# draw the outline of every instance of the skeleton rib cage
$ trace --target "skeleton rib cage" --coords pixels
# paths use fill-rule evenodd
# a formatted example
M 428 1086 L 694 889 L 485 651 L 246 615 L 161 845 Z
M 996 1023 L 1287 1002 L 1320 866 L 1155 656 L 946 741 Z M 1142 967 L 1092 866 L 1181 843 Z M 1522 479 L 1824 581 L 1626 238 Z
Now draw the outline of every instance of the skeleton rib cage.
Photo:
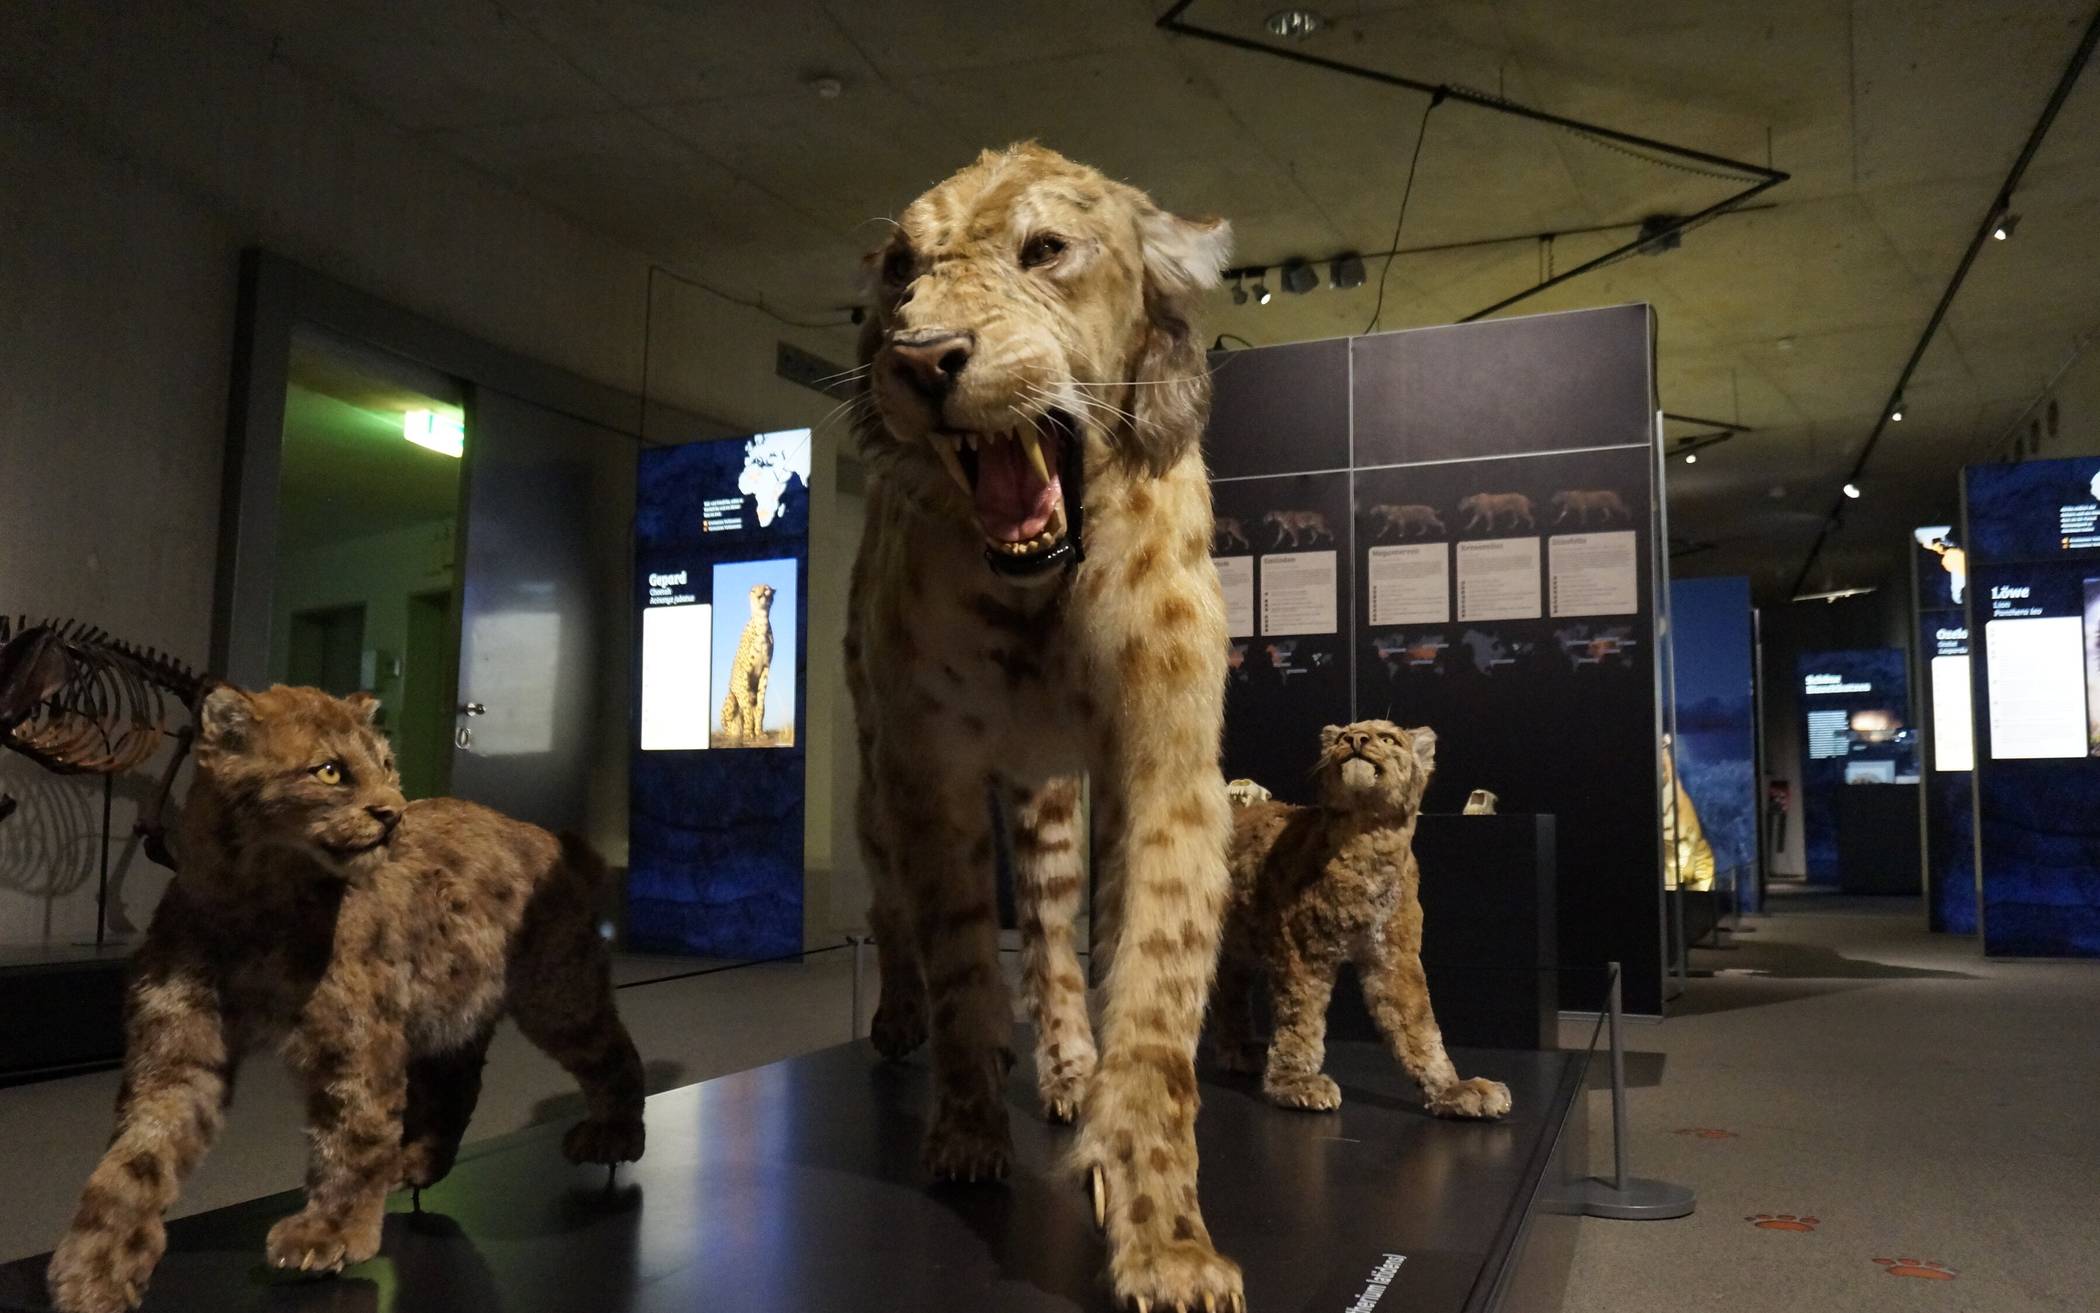
M 117 639 L 101 629 L 68 619 L 31 625 L 25 617 L 0 617 L 0 743 L 54 773 L 117 776 L 141 765 L 153 756 L 166 736 L 178 739 L 177 759 L 167 771 L 163 795 L 186 746 L 191 727 L 169 728 L 170 702 L 191 711 L 210 681 L 173 657 Z M 13 810 L 13 799 L 0 799 L 0 819 Z

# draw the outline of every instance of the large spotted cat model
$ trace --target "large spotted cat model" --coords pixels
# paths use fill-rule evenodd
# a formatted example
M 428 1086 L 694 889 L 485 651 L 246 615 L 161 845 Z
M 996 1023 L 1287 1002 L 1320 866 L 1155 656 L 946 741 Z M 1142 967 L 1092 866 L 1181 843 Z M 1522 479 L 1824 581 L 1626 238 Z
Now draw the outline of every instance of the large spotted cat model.
M 216 1135 L 240 1060 L 254 1049 L 276 1043 L 306 1088 L 310 1151 L 305 1208 L 271 1228 L 265 1255 L 275 1267 L 330 1273 L 378 1252 L 385 1195 L 397 1185 L 428 1186 L 449 1172 L 479 1094 L 485 1050 L 503 1013 L 582 1085 L 588 1113 L 562 1143 L 570 1161 L 610 1164 L 639 1158 L 644 1146 L 642 1065 L 614 1009 L 607 950 L 595 927 L 606 871 L 587 846 L 457 799 L 404 802 L 390 749 L 371 724 L 378 702 L 283 686 L 252 694 L 221 685 L 201 704 L 196 777 L 184 805 L 176 848 L 180 866 L 134 959 L 127 1003 L 127 1046 L 114 1135 L 48 1268 L 52 1298 L 65 1313 L 118 1313 L 137 1305 L 166 1244 L 161 1217 Z
M 884 251 L 862 346 L 871 403 L 859 439 L 872 473 L 866 527 L 852 582 L 847 658 L 860 727 L 859 827 L 872 879 L 883 988 L 873 1036 L 882 1053 L 901 1057 L 931 1033 L 936 1097 L 923 1155 L 937 1177 L 988 1180 L 1006 1172 L 1011 1144 L 1004 1090 L 1013 1032 L 1000 968 L 987 785 L 1006 793 L 1028 950 L 1024 963 L 1036 1028 L 1036 1071 L 1046 1112 L 1080 1121 L 1074 1164 L 1091 1188 L 1115 1296 L 1143 1309 L 1233 1307 L 1243 1299 L 1239 1268 L 1215 1252 L 1197 1200 L 1195 1051 L 1225 902 L 1228 806 L 1218 761 L 1227 645 L 1221 592 L 1210 556 L 1214 521 L 1198 442 L 1210 399 L 1202 340 L 1187 320 L 1198 291 L 1216 285 L 1227 250 L 1227 226 L 1175 217 L 1132 188 L 1032 144 L 987 154 L 907 207 Z M 1098 1050 L 1071 931 L 1081 885 L 1079 775 L 1090 775 L 1100 868 L 1096 952 L 1108 958 Z
M 1353 961 L 1371 1014 L 1394 1056 L 1423 1090 L 1431 1112 L 1452 1117 L 1500 1117 L 1511 1109 L 1508 1089 L 1495 1081 L 1459 1078 L 1448 1057 L 1435 1020 L 1420 957 L 1423 925 L 1412 840 L 1434 756 L 1434 732 L 1375 720 L 1324 729 L 1316 772 L 1322 801 L 1314 808 L 1261 801 L 1236 810 L 1231 860 L 1233 891 L 1214 1007 L 1213 1044 L 1222 1067 L 1261 1073 L 1264 1096 L 1280 1105 L 1317 1111 L 1339 1107 L 1340 1089 L 1323 1071 L 1326 1016 L 1339 966 Z M 1249 1032 L 1251 989 L 1266 977 L 1273 1013 L 1273 1037 L 1264 1052 Z

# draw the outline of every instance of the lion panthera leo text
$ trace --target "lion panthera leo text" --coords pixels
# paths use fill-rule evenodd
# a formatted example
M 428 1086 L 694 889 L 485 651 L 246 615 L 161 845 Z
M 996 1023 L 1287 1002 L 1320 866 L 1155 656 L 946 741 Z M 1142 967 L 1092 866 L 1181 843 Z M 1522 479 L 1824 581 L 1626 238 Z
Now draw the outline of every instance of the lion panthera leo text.
M 858 437 L 871 472 L 866 528 L 854 570 L 846 655 L 859 723 L 859 830 L 872 881 L 882 983 L 873 1041 L 885 1056 L 903 1057 L 931 1032 L 935 1095 L 923 1156 L 936 1177 L 989 1182 L 1007 1171 L 1011 1141 L 1003 1092 L 1013 1030 L 1000 968 L 987 781 L 1009 801 L 1039 1093 L 1049 1117 L 1080 1120 L 1073 1164 L 1089 1182 L 1117 1300 L 1158 1309 L 1241 1305 L 1241 1273 L 1213 1247 L 1197 1198 L 1195 1046 L 1210 987 L 1226 888 L 1227 794 L 1217 769 L 1227 645 L 1208 484 L 1198 444 L 1210 400 L 1203 345 L 1188 320 L 1197 292 L 1217 284 L 1229 241 L 1225 223 L 1177 218 L 1136 190 L 1033 144 L 988 153 L 907 207 L 883 253 L 862 347 L 870 401 Z M 1079 776 L 1089 774 L 1100 859 L 1096 961 L 1108 961 L 1098 1051 L 1071 929 L 1081 890 Z

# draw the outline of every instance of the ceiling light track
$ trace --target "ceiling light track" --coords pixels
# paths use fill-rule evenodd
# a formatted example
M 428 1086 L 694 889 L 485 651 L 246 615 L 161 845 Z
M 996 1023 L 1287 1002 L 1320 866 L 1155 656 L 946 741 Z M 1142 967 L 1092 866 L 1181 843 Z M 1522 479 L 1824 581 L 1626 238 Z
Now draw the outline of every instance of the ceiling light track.
M 2095 12 L 2002 185 L 1998 189 L 1895 383 L 1847 479 L 1845 487 L 1860 487 L 1868 463 L 1887 426 L 1902 416 L 1905 391 L 1982 248 L 2010 212 L 2011 198 L 2100 41 L 2100 11 Z M 1791 592 L 1799 594 L 1829 537 L 1847 498 L 1841 493 L 1798 572 Z
M 1638 250 L 1670 241 L 1688 230 L 1734 208 L 1789 178 L 1787 172 L 1545 111 L 1465 87 L 1426 82 L 1187 22 L 1183 17 L 1196 0 L 1179 0 L 1155 22 L 1160 30 L 1412 91 L 1431 97 L 1433 102 L 1447 99 L 1488 111 L 1554 126 L 1603 143 L 1657 153 L 1667 158 L 1650 162 L 1667 165 L 1671 160 L 1713 166 L 1740 176 L 1748 185 L 1716 204 L 1652 230 L 1644 230 L 1632 240 L 1574 268 L 1541 280 L 1532 287 L 1466 316 L 1457 322 L 1470 322 L 1495 314 L 1542 292 L 1600 268 Z

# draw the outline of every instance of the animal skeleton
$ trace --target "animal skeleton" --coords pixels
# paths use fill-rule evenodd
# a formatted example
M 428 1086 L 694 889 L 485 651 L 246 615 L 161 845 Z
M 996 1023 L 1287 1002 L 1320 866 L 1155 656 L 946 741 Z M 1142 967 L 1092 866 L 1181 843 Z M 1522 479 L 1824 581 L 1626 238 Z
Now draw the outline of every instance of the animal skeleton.
M 163 806 L 191 740 L 192 727 L 168 728 L 169 701 L 191 709 L 211 682 L 171 656 L 116 639 L 102 629 L 67 620 L 30 625 L 25 618 L 0 617 L 0 743 L 54 773 L 116 776 L 150 760 L 166 736 L 176 739 L 176 749 L 136 826 L 149 858 L 172 869 L 161 820 Z M 15 800 L 0 795 L 0 820 L 14 811 Z

